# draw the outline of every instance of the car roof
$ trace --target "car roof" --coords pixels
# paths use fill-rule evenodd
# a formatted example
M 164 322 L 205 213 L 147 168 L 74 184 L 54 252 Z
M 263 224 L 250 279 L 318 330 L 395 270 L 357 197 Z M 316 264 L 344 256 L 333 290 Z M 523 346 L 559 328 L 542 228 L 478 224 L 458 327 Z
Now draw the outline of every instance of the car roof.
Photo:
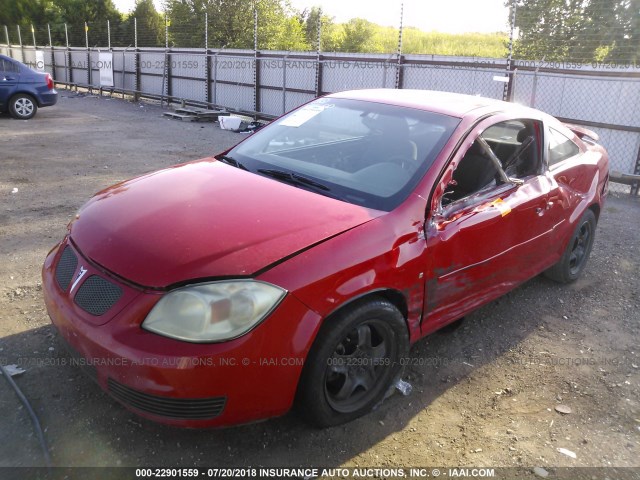
M 367 101 L 420 109 L 460 118 L 471 116 L 479 116 L 492 112 L 503 112 L 531 118 L 540 118 L 543 112 L 513 103 L 506 102 L 485 97 L 447 92 L 410 89 L 364 89 L 340 92 L 328 96 L 334 98 L 342 98 Z

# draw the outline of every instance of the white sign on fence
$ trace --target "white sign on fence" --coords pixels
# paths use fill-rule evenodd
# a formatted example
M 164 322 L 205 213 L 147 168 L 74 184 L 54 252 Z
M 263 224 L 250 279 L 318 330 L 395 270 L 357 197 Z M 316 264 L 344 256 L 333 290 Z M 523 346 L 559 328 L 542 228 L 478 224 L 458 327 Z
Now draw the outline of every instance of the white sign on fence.
M 99 52 L 99 60 L 98 64 L 100 75 L 100 85 L 103 86 L 114 87 L 113 74 L 113 56 L 112 52 Z
M 39 71 L 45 72 L 44 52 L 39 50 L 35 50 L 36 69 Z

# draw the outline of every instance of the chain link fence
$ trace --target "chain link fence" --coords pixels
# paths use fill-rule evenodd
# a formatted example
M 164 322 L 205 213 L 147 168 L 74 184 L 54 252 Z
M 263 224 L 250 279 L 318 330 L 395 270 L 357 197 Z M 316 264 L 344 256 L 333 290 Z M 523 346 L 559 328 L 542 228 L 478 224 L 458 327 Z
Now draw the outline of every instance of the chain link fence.
M 640 76 L 623 68 L 598 68 L 597 64 L 582 66 L 581 71 L 570 71 L 558 69 L 519 68 L 516 61 L 512 86 L 512 101 L 541 110 L 554 116 L 565 122 L 585 126 L 599 135 L 599 141 L 608 151 L 611 161 L 611 170 L 625 174 L 640 174 Z M 612 182 L 611 191 L 627 192 L 630 190 L 630 186 Z M 631 193 L 638 194 L 637 185 L 631 185 Z
M 595 131 L 610 154 L 612 170 L 627 174 L 640 174 L 640 66 L 633 63 L 530 61 L 507 58 L 489 58 L 402 54 L 402 27 L 396 52 L 387 54 L 270 51 L 258 49 L 259 32 L 254 24 L 254 49 L 231 49 L 209 45 L 208 21 L 173 27 L 166 17 L 162 29 L 150 29 L 131 18 L 114 26 L 107 22 L 92 22 L 82 25 L 10 26 L 0 27 L 0 52 L 41 70 L 49 72 L 57 83 L 154 99 L 169 103 L 178 102 L 209 108 L 220 108 L 257 117 L 274 118 L 320 95 L 337 91 L 365 88 L 404 88 L 447 91 L 507 100 L 540 109 L 566 122 L 582 125 Z M 107 61 L 112 72 L 113 85 L 103 85 L 99 76 Z M 638 183 L 630 185 L 612 184 L 611 190 L 638 194 Z M 192 44 L 194 36 L 202 40 L 196 49 Z

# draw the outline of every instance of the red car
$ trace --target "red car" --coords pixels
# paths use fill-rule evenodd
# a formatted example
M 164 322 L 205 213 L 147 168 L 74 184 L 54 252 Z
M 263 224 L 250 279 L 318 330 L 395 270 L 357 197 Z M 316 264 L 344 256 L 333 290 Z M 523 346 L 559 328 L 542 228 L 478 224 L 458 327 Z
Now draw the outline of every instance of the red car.
M 159 171 L 104 189 L 85 205 L 70 224 L 68 236 L 49 253 L 43 268 L 44 297 L 51 320 L 78 360 L 108 393 L 133 412 L 160 422 L 191 427 L 238 424 L 285 414 L 296 401 L 312 422 L 325 427 L 360 417 L 379 403 L 398 381 L 411 344 L 541 273 L 564 283 L 575 280 L 585 267 L 608 186 L 608 158 L 593 132 L 564 124 L 542 112 L 486 98 L 425 91 L 397 90 L 358 90 L 321 97 L 278 119 L 223 154 Z

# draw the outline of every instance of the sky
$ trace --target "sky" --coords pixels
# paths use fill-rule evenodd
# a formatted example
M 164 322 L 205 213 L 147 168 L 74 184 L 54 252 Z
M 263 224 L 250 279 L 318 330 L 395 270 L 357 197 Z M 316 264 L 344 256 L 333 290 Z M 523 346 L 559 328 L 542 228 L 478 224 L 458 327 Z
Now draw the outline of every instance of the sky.
M 404 0 L 404 25 L 417 27 L 426 31 L 434 30 L 447 33 L 507 31 L 508 10 L 504 5 L 504 0 Z M 401 0 L 290 0 L 291 5 L 299 10 L 319 5 L 325 14 L 334 17 L 336 22 L 341 23 L 357 17 L 365 19 L 384 26 L 399 26 Z M 135 0 L 114 0 L 114 4 L 122 12 L 130 12 L 133 8 Z M 162 0 L 153 0 L 160 11 L 162 4 Z

